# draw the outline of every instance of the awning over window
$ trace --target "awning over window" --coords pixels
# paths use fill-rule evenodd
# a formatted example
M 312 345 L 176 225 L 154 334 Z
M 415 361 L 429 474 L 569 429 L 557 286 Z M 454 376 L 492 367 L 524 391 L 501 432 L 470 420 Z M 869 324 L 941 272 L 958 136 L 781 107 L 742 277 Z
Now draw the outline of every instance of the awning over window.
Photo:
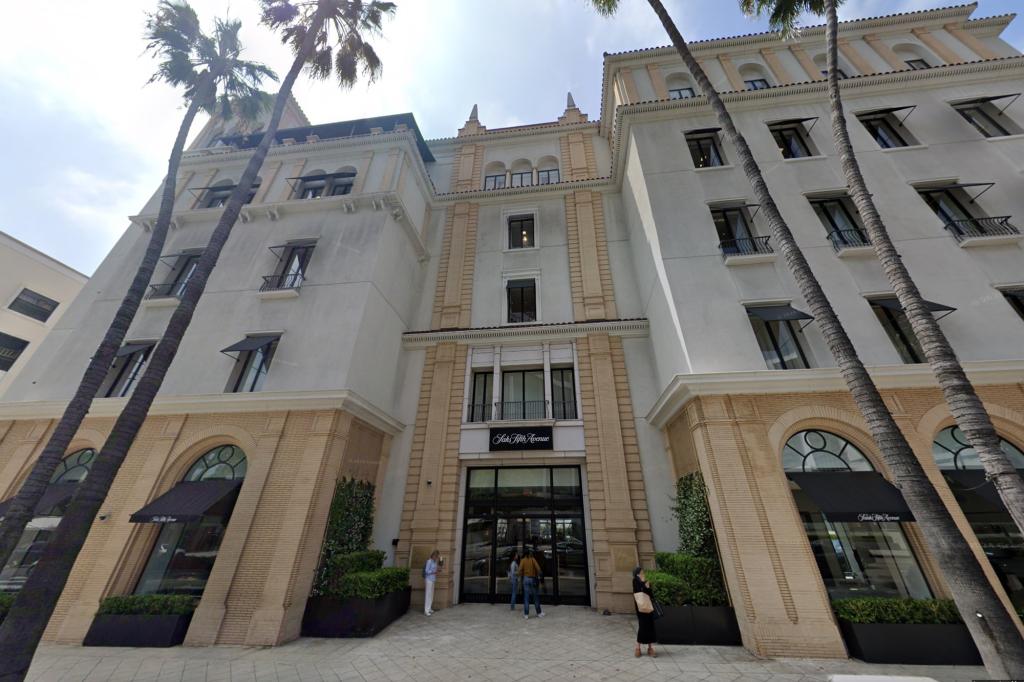
M 176 261 L 180 258 L 195 255 L 201 255 L 205 249 L 202 248 L 193 248 L 189 249 L 185 249 L 181 251 L 162 255 L 159 258 L 160 261 Z
M 134 354 L 139 351 L 145 350 L 155 345 L 156 341 L 141 341 L 139 342 L 130 342 L 121 347 L 116 354 L 117 357 L 122 357 Z
M 896 297 L 888 298 L 873 299 L 871 303 L 887 309 L 898 311 L 903 311 L 903 308 Z M 941 304 L 925 300 L 924 302 L 928 310 L 933 313 L 940 312 L 954 312 L 956 308 Z
M 766 124 L 770 128 L 775 128 L 799 125 L 809 122 L 813 122 L 807 129 L 808 133 L 814 126 L 820 117 L 811 117 L 795 118 L 767 121 Z
M 34 512 L 37 516 L 46 514 L 53 508 L 63 504 L 70 500 L 77 486 L 75 483 L 65 483 L 63 484 L 52 484 L 47 487 L 35 508 Z M 0 517 L 5 514 L 13 498 L 0 502 Z
M 982 97 L 953 103 L 955 107 L 977 105 L 1004 100 L 1009 100 L 999 110 L 1000 115 L 1021 96 L 1021 93 L 1014 93 L 1008 94 Z
M 787 473 L 788 478 L 796 483 L 801 489 L 831 521 L 862 522 L 875 522 L 886 521 L 897 522 L 914 521 L 913 517 L 900 492 L 878 472 L 844 472 Z
M 225 353 L 253 351 L 264 347 L 277 340 L 280 336 L 275 334 L 273 335 L 266 335 L 248 336 L 236 343 L 221 350 L 220 352 Z
M 274 245 L 267 247 L 279 260 L 283 257 L 284 253 L 287 249 L 314 246 L 318 243 L 318 238 L 308 238 L 293 240 L 280 244 Z
M 915 110 L 917 105 L 906 105 L 906 106 L 883 108 L 859 112 L 855 113 L 858 118 L 877 118 L 892 114 L 896 114 L 900 112 L 907 112 L 901 117 L 897 117 L 901 127 L 905 121 L 909 116 Z
M 973 194 L 968 191 L 964 192 L 969 196 L 971 203 L 994 186 L 995 182 L 978 182 L 974 183 L 959 183 L 930 186 L 920 186 L 916 188 L 919 193 L 923 193 L 952 190 L 967 190 L 984 188 Z
M 231 480 L 212 480 L 193 482 L 180 482 L 170 490 L 130 516 L 131 523 L 185 523 L 199 521 L 204 514 L 220 501 L 237 490 L 243 479 Z
M 747 307 L 748 313 L 766 321 L 797 320 L 814 320 L 813 316 L 794 308 L 788 305 L 764 306 L 753 306 Z
M 688 136 L 691 135 L 701 135 L 715 133 L 719 132 L 722 129 L 719 127 L 712 127 L 708 128 L 695 129 L 684 131 L 684 134 Z
M 981 469 L 971 469 L 969 470 L 943 470 L 942 474 L 949 484 L 964 512 L 972 512 L 989 513 L 1006 512 L 1006 509 L 993 483 L 987 480 L 985 471 Z

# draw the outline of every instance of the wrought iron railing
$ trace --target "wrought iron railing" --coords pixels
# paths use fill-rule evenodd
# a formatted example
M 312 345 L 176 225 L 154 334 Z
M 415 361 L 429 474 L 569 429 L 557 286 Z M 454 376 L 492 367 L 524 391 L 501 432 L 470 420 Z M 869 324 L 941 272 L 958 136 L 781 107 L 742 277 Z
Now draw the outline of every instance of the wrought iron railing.
M 578 419 L 577 413 L 577 409 L 575 401 L 552 401 L 552 417 L 556 420 L 573 420 Z
M 760 237 L 725 240 L 719 243 L 719 247 L 724 257 L 743 255 L 772 254 L 775 251 L 769 243 L 770 235 Z
M 187 282 L 166 282 L 168 283 L 154 284 L 149 286 L 150 291 L 147 297 L 151 299 L 162 298 L 180 297 L 184 291 Z
M 492 405 L 489 403 L 485 404 L 470 404 L 468 412 L 468 422 L 472 423 L 477 422 L 484 422 L 491 421 L 492 415 Z
M 957 242 L 970 238 L 978 238 L 1004 236 L 1020 234 L 1018 228 L 1009 223 L 1010 216 L 1003 216 L 999 217 L 988 217 L 949 221 L 945 225 L 946 229 L 953 235 Z
M 263 283 L 260 289 L 261 292 L 284 290 L 299 289 L 302 285 L 304 281 L 304 277 L 302 273 L 283 273 L 281 274 L 263 276 Z
M 546 418 L 546 400 L 533 400 L 531 401 L 520 401 L 502 402 L 497 404 L 498 410 L 498 419 L 503 420 L 538 420 Z
M 835 230 L 829 233 L 828 237 L 835 251 L 838 252 L 846 248 L 857 247 L 871 246 L 871 241 L 867 234 L 861 229 L 851 229 L 847 230 Z

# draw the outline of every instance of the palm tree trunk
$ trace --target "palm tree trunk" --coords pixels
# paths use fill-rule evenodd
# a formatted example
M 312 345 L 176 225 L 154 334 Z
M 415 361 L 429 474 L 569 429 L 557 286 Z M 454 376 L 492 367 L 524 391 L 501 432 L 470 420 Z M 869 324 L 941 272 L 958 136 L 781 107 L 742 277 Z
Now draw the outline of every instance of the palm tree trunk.
M 1024 483 L 999 445 L 999 438 L 980 399 L 974 390 L 946 337 L 931 313 L 893 243 L 869 192 L 850 140 L 842 102 L 837 71 L 838 19 L 834 0 L 826 0 L 826 26 L 828 65 L 828 88 L 834 141 L 851 194 L 879 261 L 909 320 L 955 420 L 978 454 L 989 479 L 993 480 L 1002 499 L 1018 527 L 1024 530 Z M 996 637 L 1007 635 L 1018 649 L 1021 645 L 1018 629 L 1011 624 L 995 630 Z
M 702 68 L 690 52 L 686 43 L 660 0 L 648 0 L 670 37 L 684 63 L 695 78 L 730 140 L 737 149 L 744 171 L 771 229 L 772 235 L 824 337 L 855 403 L 865 420 L 894 481 L 923 530 L 928 546 L 940 566 L 989 671 L 993 676 L 1005 678 L 1024 674 L 1024 644 L 1007 612 L 997 597 L 973 554 L 938 495 L 885 404 L 777 207 L 749 147 Z
M 230 197 L 192 276 L 139 383 L 115 423 L 88 476 L 78 487 L 62 522 L 44 550 L 38 565 L 28 578 L 0 628 L 0 682 L 23 681 L 43 632 L 92 525 L 93 521 L 145 419 L 193 316 L 197 304 L 272 143 L 293 86 L 313 49 L 318 26 L 322 23 L 322 13 L 318 10 L 276 97 L 269 124 Z
M 42 452 L 5 513 L 0 528 L 0 567 L 5 565 L 23 533 L 26 525 L 34 515 L 34 510 L 86 415 L 106 376 L 117 351 L 121 346 L 143 298 L 164 247 L 173 209 L 176 191 L 176 177 L 187 137 L 202 102 L 215 84 L 212 78 L 204 77 L 187 109 L 172 147 L 157 220 L 134 278 L 100 344 L 90 361 L 75 392 Z
M 829 82 L 829 96 L 832 109 L 832 124 L 834 140 L 853 199 L 885 273 L 905 312 L 927 360 L 938 382 L 953 417 L 978 455 L 988 479 L 992 480 L 1003 502 L 1019 529 L 1024 530 L 1024 482 L 1000 446 L 999 437 L 981 400 L 978 396 L 939 325 L 925 303 L 893 243 L 869 193 L 851 144 L 841 101 L 837 73 L 834 78 L 830 69 Z M 828 17 L 829 30 L 835 29 L 834 41 L 838 31 L 834 5 Z

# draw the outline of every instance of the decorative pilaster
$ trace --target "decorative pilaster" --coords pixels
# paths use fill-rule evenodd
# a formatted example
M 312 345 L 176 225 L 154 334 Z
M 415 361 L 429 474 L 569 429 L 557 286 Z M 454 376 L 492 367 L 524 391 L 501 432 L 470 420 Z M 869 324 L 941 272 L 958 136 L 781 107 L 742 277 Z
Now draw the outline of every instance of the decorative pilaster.
M 564 180 L 580 180 L 592 178 L 597 176 L 597 172 L 592 140 L 590 136 L 581 132 L 573 132 L 560 137 L 561 165 L 567 176 Z
M 795 82 L 793 78 L 779 59 L 774 49 L 768 48 L 762 48 L 760 52 L 767 65 L 772 72 L 778 84 L 789 84 Z
M 839 50 L 854 67 L 858 70 L 861 75 L 871 74 L 874 70 L 857 49 L 846 39 L 840 38 L 837 42 Z
M 961 63 L 963 59 L 927 29 L 919 27 L 911 28 L 911 33 L 929 48 L 941 59 L 947 64 L 956 64 Z
M 955 24 L 947 24 L 943 28 L 952 36 L 976 54 L 980 58 L 985 60 L 998 58 L 998 54 L 986 44 L 977 38 L 970 32 Z
M 622 68 L 619 73 L 620 78 L 622 83 L 624 92 L 627 98 L 627 104 L 635 103 L 641 100 L 640 99 L 632 69 L 628 68 Z
M 895 70 L 904 70 L 908 68 L 904 61 L 882 40 L 877 35 L 871 34 L 862 35 L 864 41 Z
M 801 65 L 806 74 L 811 81 L 822 79 L 821 71 L 801 46 L 797 45 L 790 45 L 789 48 L 790 51 Z
M 717 58 L 722 68 L 734 91 L 741 91 L 745 89 L 745 85 L 742 78 L 731 59 L 727 55 L 721 54 Z
M 475 248 L 479 205 L 463 202 L 448 207 L 444 238 L 436 287 L 432 323 L 432 329 L 468 328 L 471 323 L 471 311 L 473 280 L 476 253 Z
M 566 196 L 566 220 L 569 252 L 570 282 L 575 321 L 587 320 L 615 319 L 617 315 L 608 256 L 603 206 L 603 198 L 600 193 L 588 191 L 578 191 Z
M 666 82 L 660 67 L 654 64 L 648 64 L 646 68 L 657 99 L 664 100 L 669 99 L 669 95 Z
M 261 180 L 260 185 L 256 192 L 252 204 L 260 204 L 265 202 L 271 186 L 275 183 L 277 177 L 283 165 L 282 161 L 274 161 L 264 165 L 263 171 L 265 175 Z

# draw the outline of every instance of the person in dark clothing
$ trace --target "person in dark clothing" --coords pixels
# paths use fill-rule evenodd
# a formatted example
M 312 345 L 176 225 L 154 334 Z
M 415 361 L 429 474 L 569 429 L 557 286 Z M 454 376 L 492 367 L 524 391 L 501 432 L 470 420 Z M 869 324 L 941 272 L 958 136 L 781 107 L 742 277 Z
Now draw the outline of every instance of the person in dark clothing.
M 656 657 L 657 655 L 653 646 L 657 638 L 653 613 L 641 613 L 638 606 L 634 604 L 638 620 L 638 627 L 636 643 L 634 654 L 637 658 L 641 656 L 641 644 L 647 644 L 647 654 L 652 657 Z M 645 593 L 653 601 L 653 596 L 651 588 L 642 568 L 638 566 L 633 571 L 633 593 Z

